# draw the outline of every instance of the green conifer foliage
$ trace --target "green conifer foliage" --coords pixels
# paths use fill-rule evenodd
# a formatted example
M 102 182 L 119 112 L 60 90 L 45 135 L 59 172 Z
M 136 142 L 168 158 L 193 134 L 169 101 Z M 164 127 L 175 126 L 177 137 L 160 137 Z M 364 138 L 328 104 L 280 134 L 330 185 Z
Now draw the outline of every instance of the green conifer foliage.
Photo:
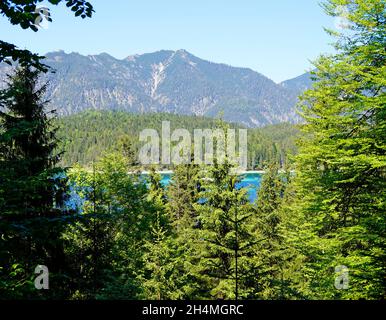
M 203 190 L 200 194 L 200 203 L 195 205 L 201 227 L 198 231 L 197 249 L 200 253 L 200 260 L 197 271 L 206 283 L 207 288 L 206 297 L 221 299 L 237 299 L 247 296 L 250 290 L 247 284 L 248 274 L 250 266 L 250 253 L 255 240 L 251 230 L 250 222 L 253 214 L 253 210 L 246 194 L 246 190 L 237 188 L 238 177 L 232 171 L 234 167 L 227 158 L 221 165 L 216 159 L 213 165 L 205 168 L 202 184 Z
M 314 298 L 366 298 L 373 299 L 385 297 L 386 280 L 386 222 L 385 217 L 386 181 L 385 177 L 386 159 L 386 132 L 385 128 L 386 104 L 386 3 L 381 0 L 330 0 L 325 3 L 326 12 L 334 16 L 338 15 L 343 5 L 347 10 L 347 29 L 340 33 L 329 32 L 337 37 L 336 47 L 339 53 L 331 56 L 322 56 L 315 64 L 317 70 L 314 74 L 316 81 L 312 90 L 305 93 L 302 113 L 306 122 L 303 128 L 305 134 L 297 161 L 297 183 L 300 213 L 302 244 L 302 251 L 305 255 L 304 277 L 309 279 L 309 293 Z M 348 288 L 339 285 L 339 276 L 334 270 L 341 270 L 342 266 L 348 267 Z
M 0 258 L 2 265 L 0 272 L 0 278 L 4 278 L 4 293 L 0 291 L 0 295 L 7 297 L 27 296 L 33 292 L 33 285 L 31 275 L 38 264 L 49 265 L 52 275 L 60 277 L 64 267 L 64 257 L 60 234 L 62 225 L 60 208 L 63 204 L 65 189 L 65 180 L 62 168 L 56 166 L 60 156 L 54 152 L 58 142 L 56 138 L 56 128 L 52 125 L 53 115 L 45 109 L 46 103 L 42 99 L 48 84 L 38 85 L 39 72 L 30 67 L 21 67 L 15 71 L 15 75 L 9 76 L 7 89 L 0 91 Z M 59 281 L 53 281 L 53 285 L 58 290 L 37 296 L 42 297 L 51 295 L 61 297 Z

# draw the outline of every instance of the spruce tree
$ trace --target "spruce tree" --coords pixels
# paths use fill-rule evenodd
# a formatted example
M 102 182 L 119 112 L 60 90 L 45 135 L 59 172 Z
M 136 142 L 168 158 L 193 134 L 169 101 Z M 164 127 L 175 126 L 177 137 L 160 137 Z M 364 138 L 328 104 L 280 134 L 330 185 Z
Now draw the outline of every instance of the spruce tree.
M 178 279 L 178 299 L 193 299 L 199 297 L 201 288 L 203 284 L 193 271 L 199 262 L 199 249 L 195 244 L 197 240 L 200 226 L 197 213 L 194 205 L 199 202 L 200 182 L 200 167 L 195 164 L 183 164 L 175 167 L 173 172 L 172 179 L 167 189 L 167 210 L 172 228 L 172 238 L 171 242 L 174 249 L 174 270 L 173 275 L 175 279 Z
M 171 233 L 170 222 L 167 216 L 166 209 L 166 200 L 165 191 L 161 183 L 162 176 L 151 167 L 148 178 L 148 201 L 152 204 L 156 219 L 151 222 L 149 238 L 144 242 L 143 251 L 143 269 L 139 274 L 139 278 L 142 284 L 144 292 L 144 298 L 159 300 L 168 299 L 173 291 L 172 270 L 172 252 L 170 239 Z
M 56 152 L 58 141 L 56 137 L 56 129 L 52 123 L 54 113 L 46 110 L 47 101 L 44 101 L 44 95 L 48 84 L 39 85 L 39 71 L 27 66 L 17 68 L 14 75 L 8 77 L 8 87 L 0 93 L 0 225 L 0 259 L 2 263 L 0 270 L 0 277 L 4 277 L 5 282 L 9 284 L 1 295 L 7 297 L 8 295 L 19 294 L 25 298 L 32 294 L 33 286 L 30 279 L 34 269 L 39 264 L 47 265 L 51 274 L 51 285 L 55 290 L 40 292 L 37 296 L 63 297 L 60 287 L 63 283 L 61 278 L 65 264 L 64 252 L 60 235 L 63 225 L 60 217 L 62 212 L 59 210 L 64 199 L 65 185 L 64 170 L 56 166 L 60 156 Z M 15 274 L 14 269 L 16 265 L 19 271 L 13 281 L 9 274 Z M 19 286 L 19 290 L 14 290 L 14 286 Z
M 255 257 L 257 266 L 255 275 L 256 281 L 255 289 L 253 295 L 256 298 L 271 299 L 283 299 L 285 296 L 285 286 L 283 278 L 283 268 L 285 256 L 284 252 L 283 237 L 280 227 L 282 220 L 281 206 L 283 202 L 286 186 L 288 182 L 289 176 L 279 172 L 279 166 L 276 164 L 270 164 L 263 176 L 256 202 L 256 214 L 254 222 L 256 238 L 259 239 L 257 246 L 255 246 Z
M 69 172 L 70 181 L 80 198 L 78 221 L 68 225 L 63 237 L 66 241 L 66 253 L 70 266 L 70 271 L 75 281 L 71 281 L 71 298 L 126 299 L 132 299 L 138 297 L 141 292 L 141 283 L 138 278 L 138 272 L 144 268 L 144 262 L 143 258 L 145 241 L 153 238 L 151 231 L 156 221 L 156 211 L 153 204 L 148 200 L 148 189 L 142 178 L 136 174 L 128 174 L 128 168 L 127 160 L 122 154 L 115 153 L 106 155 L 89 170 L 78 167 L 72 168 Z
M 172 178 L 167 190 L 167 195 L 168 201 L 167 206 L 170 217 L 176 229 L 188 227 L 187 228 L 193 227 L 197 222 L 197 214 L 193 205 L 198 202 L 199 198 L 198 194 L 200 190 L 199 172 L 200 170 L 199 166 L 194 164 L 184 164 L 175 167 Z
M 300 154 L 297 158 L 297 171 L 296 175 L 298 199 L 294 205 L 299 213 L 299 247 L 305 258 L 304 277 L 308 284 L 307 295 L 312 298 L 343 299 L 356 299 L 361 298 L 376 299 L 385 298 L 386 290 L 386 208 L 385 204 L 386 194 L 386 81 L 386 3 L 382 0 L 328 0 L 324 5 L 327 14 L 334 16 L 341 14 L 343 5 L 346 9 L 347 29 L 340 32 L 329 32 L 338 38 L 335 45 L 338 53 L 328 56 L 322 56 L 315 64 L 316 70 L 314 74 L 315 82 L 312 89 L 304 95 L 302 113 L 306 123 L 303 127 L 304 138 L 300 146 Z M 348 267 L 345 283 L 339 280 L 342 276 L 338 271 Z
M 245 189 L 240 189 L 236 186 L 240 179 L 232 171 L 234 167 L 227 157 L 221 165 L 215 158 L 214 164 L 205 168 L 205 177 L 202 181 L 203 190 L 200 194 L 200 202 L 195 205 L 201 226 L 198 233 L 197 248 L 200 253 L 200 260 L 196 270 L 206 284 L 206 292 L 201 293 L 207 298 L 228 299 L 236 299 L 247 297 L 251 290 L 247 285 L 250 268 L 250 261 L 252 249 L 255 242 L 250 223 L 253 211 Z
M 55 165 L 59 162 L 59 154 L 55 153 L 58 142 L 55 135 L 57 130 L 52 125 L 54 111 L 49 112 L 45 109 L 48 102 L 43 100 L 48 84 L 44 84 L 39 87 L 39 71 L 28 67 L 24 67 L 16 70 L 15 74 L 8 79 L 8 88 L 1 92 L 0 103 L 0 122 L 1 126 L 0 137 L 0 188 L 1 192 L 0 203 L 0 211 L 4 214 L 20 214 L 32 216 L 48 215 L 52 212 L 55 198 L 60 203 L 61 198 L 55 194 L 55 175 L 64 171 Z
M 148 299 L 157 300 L 171 299 L 172 295 L 177 293 L 178 288 L 174 286 L 173 267 L 173 249 L 171 246 L 171 241 L 170 233 L 162 226 L 161 221 L 160 212 L 157 212 L 157 219 L 151 229 L 151 235 L 150 239 L 145 241 L 143 258 L 144 260 L 144 264 L 141 277 L 144 293 L 144 298 Z

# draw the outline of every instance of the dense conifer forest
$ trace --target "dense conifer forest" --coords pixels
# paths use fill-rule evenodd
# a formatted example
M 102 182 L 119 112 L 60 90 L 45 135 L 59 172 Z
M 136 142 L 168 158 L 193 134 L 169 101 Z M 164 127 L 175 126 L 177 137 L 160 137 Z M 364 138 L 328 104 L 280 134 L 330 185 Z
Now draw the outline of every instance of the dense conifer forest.
M 139 131 L 145 128 L 159 129 L 163 120 L 169 120 L 173 128 L 227 128 L 236 126 L 219 120 L 166 114 L 137 115 L 120 112 L 87 112 L 64 118 L 55 118 L 55 114 L 48 111 L 48 102 L 43 98 L 49 84 L 40 82 L 42 72 L 48 71 L 38 56 L 0 40 L 0 62 L 20 61 L 0 96 L 0 299 L 67 299 L 71 300 L 110 299 L 315 300 L 386 299 L 386 3 L 382 0 L 326 0 L 323 7 L 328 15 L 334 16 L 340 6 L 347 5 L 348 33 L 329 32 L 334 37 L 337 53 L 320 57 L 315 63 L 313 87 L 299 98 L 299 112 L 304 122 L 296 126 L 284 124 L 249 130 L 249 169 L 265 169 L 256 201 L 249 201 L 246 189 L 237 187 L 241 178 L 235 171 L 236 166 L 227 153 L 221 162 L 216 156 L 212 165 L 187 163 L 174 166 L 170 184 L 165 188 L 156 167 L 148 167 L 149 174 L 145 179 L 137 160 Z M 22 6 L 16 12 L 10 4 L 20 5 L 21 1 L 6 1 L 0 3 L 0 10 L 14 24 L 33 29 L 33 6 Z M 93 10 L 88 2 L 65 0 L 76 16 L 91 17 Z M 62 1 L 49 1 L 55 5 Z
M 71 116 L 59 118 L 57 124 L 59 128 L 58 136 L 61 143 L 59 149 L 64 151 L 61 163 L 65 166 L 70 166 L 76 163 L 86 166 L 97 160 L 106 152 L 117 151 L 130 144 L 133 154 L 138 154 L 138 150 L 144 143 L 139 141 L 139 131 L 149 128 L 156 129 L 160 137 L 162 121 L 169 121 L 172 131 L 178 128 L 185 128 L 193 135 L 193 129 L 216 129 L 219 120 L 194 116 L 186 116 L 163 113 L 145 114 L 132 114 L 124 112 L 115 112 L 87 111 L 82 113 Z M 295 142 L 299 132 L 296 125 L 283 123 L 255 129 L 248 129 L 248 169 L 255 170 L 262 170 L 271 162 L 277 163 L 283 168 L 290 163 L 297 150 Z M 236 124 L 229 124 L 232 129 L 244 128 Z

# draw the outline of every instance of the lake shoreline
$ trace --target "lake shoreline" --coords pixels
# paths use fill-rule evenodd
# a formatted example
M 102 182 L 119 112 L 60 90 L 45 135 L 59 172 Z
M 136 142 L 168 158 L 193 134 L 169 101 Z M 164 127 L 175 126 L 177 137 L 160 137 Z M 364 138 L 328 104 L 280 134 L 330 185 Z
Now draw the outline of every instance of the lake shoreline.
M 258 170 L 253 170 L 249 171 L 243 171 L 237 172 L 238 175 L 251 174 L 265 174 L 266 171 Z M 171 170 L 156 170 L 156 173 L 163 175 L 173 174 L 173 171 Z M 143 171 L 139 173 L 142 175 L 149 175 L 150 173 L 150 171 Z M 134 172 L 129 172 L 129 174 L 136 173 Z

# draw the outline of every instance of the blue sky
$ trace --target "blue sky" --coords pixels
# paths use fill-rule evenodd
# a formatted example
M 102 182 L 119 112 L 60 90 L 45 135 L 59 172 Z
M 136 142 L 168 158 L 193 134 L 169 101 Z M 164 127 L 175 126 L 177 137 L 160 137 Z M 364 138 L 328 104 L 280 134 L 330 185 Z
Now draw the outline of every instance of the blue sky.
M 83 54 L 95 54 L 106 52 L 118 58 L 123 58 L 129 55 L 157 51 L 163 49 L 184 49 L 201 58 L 215 62 L 219 62 L 242 67 L 248 67 L 265 75 L 277 82 L 298 76 L 311 67 L 310 60 L 314 60 L 320 53 L 333 52 L 330 44 L 332 40 L 324 31 L 322 27 L 333 27 L 334 19 L 325 15 L 317 0 L 147 0 L 134 1 L 130 0 L 89 0 L 94 6 L 96 12 L 92 19 L 74 18 L 71 12 L 63 5 L 52 7 L 53 23 L 36 33 L 11 25 L 4 17 L 0 17 L 0 39 L 7 41 L 41 54 L 51 51 L 62 49 L 68 52 L 74 51 Z

